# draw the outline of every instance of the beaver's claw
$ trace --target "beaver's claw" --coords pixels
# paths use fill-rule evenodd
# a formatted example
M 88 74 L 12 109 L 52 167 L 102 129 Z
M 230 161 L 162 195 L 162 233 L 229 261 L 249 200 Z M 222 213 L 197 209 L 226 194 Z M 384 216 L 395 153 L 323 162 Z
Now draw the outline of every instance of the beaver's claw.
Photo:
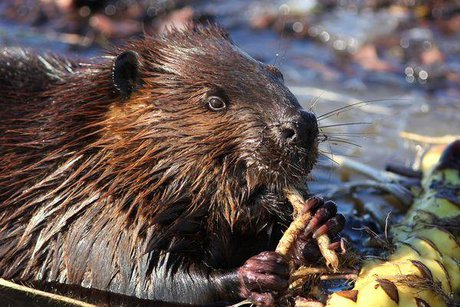
M 332 239 L 336 238 L 338 233 L 344 228 L 345 222 L 345 217 L 341 214 L 337 214 L 337 207 L 335 203 L 331 201 L 324 201 L 321 197 L 315 196 L 305 201 L 304 212 L 309 211 L 312 213 L 312 217 L 305 229 L 304 233 L 298 238 L 295 259 L 301 264 L 311 263 L 320 258 L 320 252 L 314 239 L 315 239 L 324 234 L 326 234 Z M 330 245 L 330 249 L 341 251 L 345 250 L 345 241 L 339 238 L 339 243 L 334 242 Z

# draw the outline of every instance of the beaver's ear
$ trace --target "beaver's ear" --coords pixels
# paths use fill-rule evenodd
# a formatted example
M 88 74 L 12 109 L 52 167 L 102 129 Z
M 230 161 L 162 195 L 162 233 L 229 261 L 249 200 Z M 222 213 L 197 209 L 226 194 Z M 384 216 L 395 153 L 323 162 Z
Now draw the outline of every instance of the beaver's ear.
M 139 82 L 139 72 L 141 64 L 139 60 L 139 56 L 137 52 L 129 50 L 122 53 L 117 56 L 114 61 L 112 69 L 112 76 L 114 87 L 119 91 L 123 98 L 127 98 L 135 91 L 137 86 Z

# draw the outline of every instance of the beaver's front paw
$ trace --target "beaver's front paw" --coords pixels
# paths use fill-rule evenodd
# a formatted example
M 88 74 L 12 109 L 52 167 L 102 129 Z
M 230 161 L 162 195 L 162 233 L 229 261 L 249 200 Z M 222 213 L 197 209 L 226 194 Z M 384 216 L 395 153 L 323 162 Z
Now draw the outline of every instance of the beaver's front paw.
M 296 242 L 297 245 L 295 258 L 298 264 L 305 264 L 314 262 L 318 259 L 321 259 L 318 247 L 314 239 L 326 233 L 330 238 L 335 240 L 329 247 L 330 249 L 344 252 L 346 248 L 345 241 L 341 238 L 337 238 L 337 234 L 344 228 L 345 223 L 345 219 L 343 215 L 337 213 L 337 207 L 335 203 L 331 201 L 324 201 L 320 196 L 314 196 L 305 201 L 304 212 L 308 211 L 312 213 L 312 217 L 305 229 L 304 233 L 300 236 Z
M 282 256 L 273 251 L 266 251 L 250 258 L 237 270 L 241 285 L 241 296 L 247 298 L 256 305 L 261 306 L 277 306 L 277 300 L 287 289 L 289 285 L 289 273 L 288 264 Z
M 314 239 L 321 235 L 327 233 L 329 236 L 334 237 L 342 230 L 345 224 L 345 219 L 343 215 L 337 213 L 337 208 L 336 204 L 332 201 L 325 201 L 320 197 L 316 196 L 307 200 L 306 203 L 305 210 L 312 210 L 313 216 L 305 230 L 305 235 L 309 235 L 311 234 Z

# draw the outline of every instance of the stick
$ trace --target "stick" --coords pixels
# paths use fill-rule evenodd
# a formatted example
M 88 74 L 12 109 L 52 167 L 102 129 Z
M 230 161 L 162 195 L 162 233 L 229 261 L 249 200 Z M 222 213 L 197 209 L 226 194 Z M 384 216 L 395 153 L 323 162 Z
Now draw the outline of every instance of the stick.
M 63 296 L 43 291 L 35 289 L 14 283 L 0 278 L 0 287 L 3 287 L 23 292 L 27 294 L 31 294 L 37 296 L 38 296 L 67 304 L 71 304 L 76 306 L 85 307 L 96 307 L 96 305 L 91 304 L 81 301 Z

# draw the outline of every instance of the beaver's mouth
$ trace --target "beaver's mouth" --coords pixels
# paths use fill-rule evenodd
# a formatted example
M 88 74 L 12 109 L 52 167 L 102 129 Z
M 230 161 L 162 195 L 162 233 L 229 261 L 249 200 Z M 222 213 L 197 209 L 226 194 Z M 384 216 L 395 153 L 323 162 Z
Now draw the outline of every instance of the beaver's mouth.
M 246 165 L 249 177 L 260 185 L 280 189 L 287 186 L 305 183 L 309 174 L 317 160 L 318 152 L 318 140 L 314 139 L 308 148 L 298 146 L 294 144 L 281 147 L 273 142 L 268 142 L 259 148 L 258 153 L 254 155 L 253 159 L 250 159 Z

